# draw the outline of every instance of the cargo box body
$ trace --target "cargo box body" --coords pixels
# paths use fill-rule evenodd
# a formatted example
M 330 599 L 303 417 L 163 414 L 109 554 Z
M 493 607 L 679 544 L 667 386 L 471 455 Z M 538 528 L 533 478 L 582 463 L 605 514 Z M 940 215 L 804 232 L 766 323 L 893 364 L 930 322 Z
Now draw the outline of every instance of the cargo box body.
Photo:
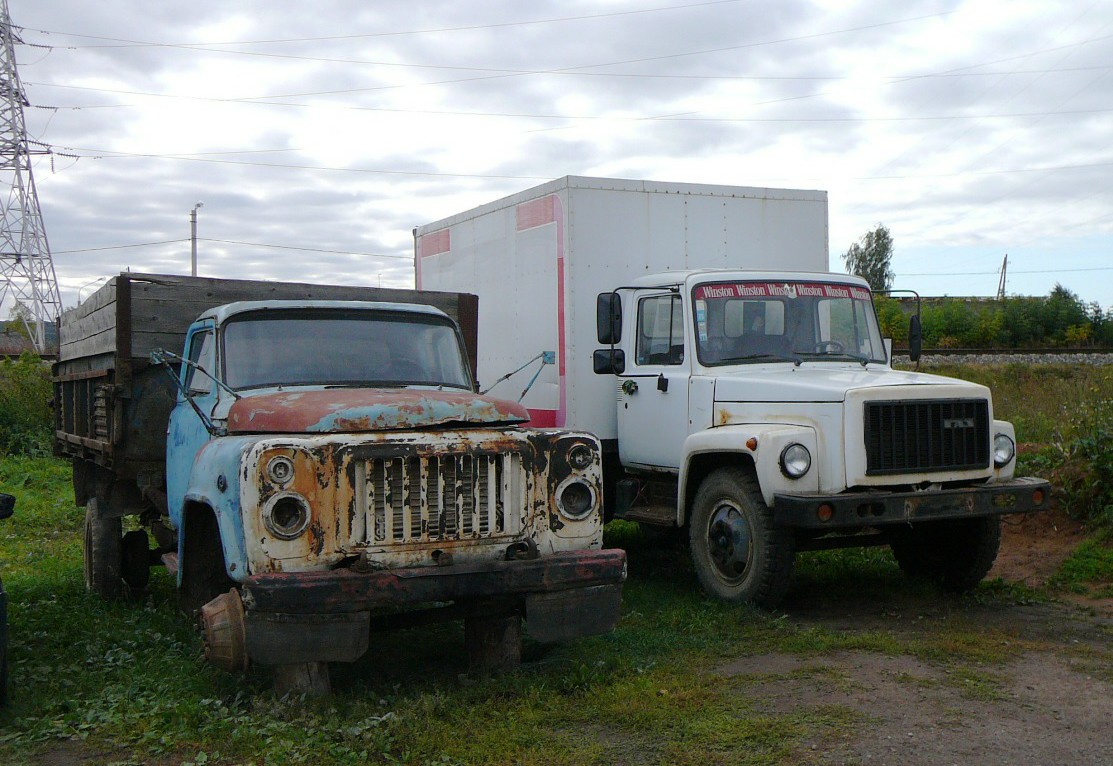
M 533 425 L 587 429 L 606 441 L 617 437 L 614 377 L 592 374 L 592 350 L 599 346 L 596 337 L 596 296 L 653 273 L 709 268 L 752 269 L 793 272 L 824 272 L 828 270 L 828 217 L 826 192 L 622 180 L 569 176 L 415 229 L 415 270 L 418 289 L 477 292 L 480 296 L 478 376 L 484 388 L 542 352 L 556 352 L 554 365 L 545 367 L 522 400 L 533 416 Z M 494 388 L 492 395 L 517 399 L 536 370 L 540 360 Z

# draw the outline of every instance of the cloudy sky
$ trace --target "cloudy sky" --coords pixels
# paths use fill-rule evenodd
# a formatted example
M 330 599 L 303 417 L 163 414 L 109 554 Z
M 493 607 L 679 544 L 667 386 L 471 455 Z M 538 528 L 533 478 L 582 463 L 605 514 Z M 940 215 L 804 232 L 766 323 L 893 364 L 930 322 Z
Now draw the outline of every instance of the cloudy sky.
M 412 287 L 412 228 L 559 176 L 578 175 L 826 190 L 829 194 L 831 269 L 842 271 L 841 252 L 878 222 L 891 228 L 897 286 L 930 295 L 994 295 L 1003 255 L 1009 254 L 1008 293 L 1044 295 L 1059 282 L 1086 300 L 1113 307 L 1113 1 L 909 0 L 897 3 L 809 0 L 483 0 L 267 1 L 8 0 L 24 44 L 16 47 L 30 139 L 53 152 L 37 158 L 33 171 L 65 305 L 91 293 L 99 278 L 124 270 L 190 273 L 189 212 L 198 200 L 200 275 Z

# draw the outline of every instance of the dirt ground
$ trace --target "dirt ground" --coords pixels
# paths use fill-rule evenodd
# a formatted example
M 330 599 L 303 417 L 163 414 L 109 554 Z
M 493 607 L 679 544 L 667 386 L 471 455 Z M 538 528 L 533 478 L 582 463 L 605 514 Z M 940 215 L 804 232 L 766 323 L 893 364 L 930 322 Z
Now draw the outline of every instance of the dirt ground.
M 811 742 L 800 762 L 812 764 L 901 764 L 905 766 L 1068 764 L 1075 766 L 1108 766 L 1113 760 L 1113 600 L 1072 599 L 1068 602 L 983 606 L 968 600 L 941 601 L 917 614 L 904 614 L 857 600 L 823 601 L 805 597 L 785 607 L 796 622 L 842 630 L 883 630 L 913 642 L 928 624 L 945 622 L 960 630 L 971 630 L 1008 653 L 1010 644 L 1017 646 L 1015 658 L 981 665 L 852 651 L 814 659 L 778 654 L 743 658 L 717 669 L 726 676 L 750 675 L 752 695 L 770 712 L 833 706 L 855 710 L 866 722 L 855 735 L 831 736 Z M 1022 520 L 1006 519 L 1000 556 L 989 576 L 1036 586 L 1044 583 L 1085 536 L 1079 524 L 1054 511 Z

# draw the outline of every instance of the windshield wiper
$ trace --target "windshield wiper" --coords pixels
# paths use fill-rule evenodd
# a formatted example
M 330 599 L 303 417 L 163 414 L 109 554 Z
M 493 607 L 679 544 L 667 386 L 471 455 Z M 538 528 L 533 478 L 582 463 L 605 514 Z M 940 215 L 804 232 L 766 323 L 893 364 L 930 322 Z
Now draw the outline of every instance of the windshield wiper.
M 784 353 L 772 353 L 764 352 L 762 353 L 754 353 L 724 358 L 719 360 L 720 363 L 726 363 L 766 358 L 781 361 L 789 361 L 798 366 L 803 362 L 802 358 L 794 354 Z
M 806 353 L 806 356 L 814 358 L 848 358 L 859 362 L 864 368 L 871 360 L 867 355 L 846 351 L 835 353 L 816 353 L 812 352 Z

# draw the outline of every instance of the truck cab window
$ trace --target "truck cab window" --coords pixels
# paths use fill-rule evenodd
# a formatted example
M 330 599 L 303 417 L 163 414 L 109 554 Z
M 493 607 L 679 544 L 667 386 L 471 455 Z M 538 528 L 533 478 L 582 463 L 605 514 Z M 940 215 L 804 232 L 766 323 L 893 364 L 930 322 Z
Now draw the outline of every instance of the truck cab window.
M 683 320 L 681 300 L 678 295 L 669 294 L 644 298 L 639 301 L 638 310 L 637 365 L 679 365 L 684 359 L 683 337 Z
M 209 373 L 215 375 L 215 352 L 214 333 L 210 330 L 197 333 L 193 336 L 190 347 L 188 359 Z M 195 367 L 187 365 L 184 381 L 186 390 L 192 394 L 207 394 L 212 392 L 213 382 L 209 375 L 198 371 Z

